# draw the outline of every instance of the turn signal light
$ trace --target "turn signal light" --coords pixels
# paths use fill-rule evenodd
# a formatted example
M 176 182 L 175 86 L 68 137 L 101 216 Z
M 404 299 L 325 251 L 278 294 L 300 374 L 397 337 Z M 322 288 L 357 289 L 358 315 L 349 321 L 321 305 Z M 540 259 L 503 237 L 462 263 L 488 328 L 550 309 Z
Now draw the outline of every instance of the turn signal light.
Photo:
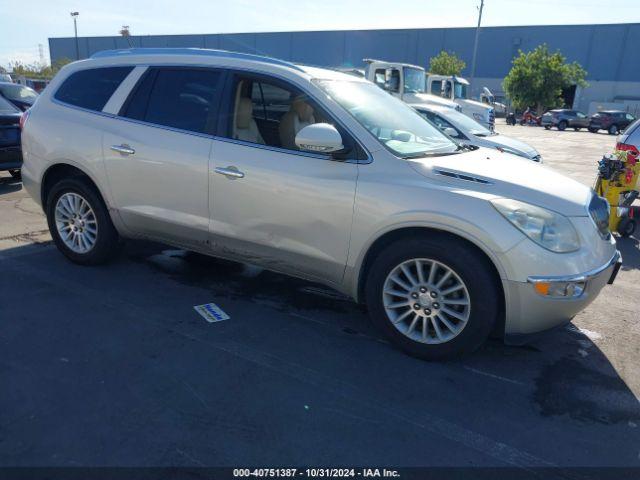
M 534 290 L 539 294 L 543 296 L 555 298 L 576 298 L 582 295 L 584 291 L 586 283 L 583 280 L 578 282 L 574 281 L 564 282 L 560 281 L 554 282 L 538 281 L 533 284 Z

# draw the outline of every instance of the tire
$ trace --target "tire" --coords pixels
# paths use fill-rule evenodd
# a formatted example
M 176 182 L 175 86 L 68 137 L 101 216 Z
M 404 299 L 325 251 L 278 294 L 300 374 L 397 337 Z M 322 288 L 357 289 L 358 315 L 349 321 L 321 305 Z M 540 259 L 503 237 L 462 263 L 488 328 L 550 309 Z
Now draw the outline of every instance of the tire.
M 396 241 L 387 247 L 378 255 L 370 269 L 366 279 L 365 296 L 371 318 L 375 326 L 397 347 L 412 356 L 427 360 L 439 360 L 457 357 L 473 352 L 485 341 L 490 334 L 498 317 L 502 300 L 499 287 L 492 273 L 492 266 L 489 261 L 463 241 L 449 235 L 437 234 L 427 238 Z M 418 283 L 410 283 L 399 265 L 404 265 L 418 282 L 416 259 L 422 263 L 423 281 L 423 291 Z M 453 272 L 439 289 L 435 285 L 444 275 L 447 268 Z M 434 262 L 438 263 L 434 282 L 429 284 L 428 277 Z M 451 293 L 442 294 L 460 282 L 464 286 Z M 466 316 L 466 321 L 458 320 L 446 312 L 452 310 L 460 317 Z M 468 301 L 467 306 L 449 304 L 445 299 L 451 301 Z M 409 302 L 388 314 L 388 308 L 392 305 L 405 303 Z M 405 287 L 390 279 L 398 273 Z M 444 317 L 455 329 L 448 328 L 440 316 Z M 399 297 L 394 294 L 407 292 L 407 297 Z M 397 321 L 397 327 L 393 324 L 390 315 Z M 426 337 L 424 329 L 425 320 L 427 324 Z M 439 339 L 441 333 L 445 340 Z M 407 290 L 407 286 L 416 291 Z
M 574 127 L 574 131 L 578 132 L 579 131 L 581 130 L 581 127 Z
M 567 122 L 563 120 L 559 122 L 557 127 L 559 131 L 564 131 L 567 127 L 568 126 Z
M 619 131 L 618 126 L 614 124 L 608 128 L 608 133 L 611 135 L 617 135 Z
M 599 129 L 590 127 L 588 128 L 589 132 L 593 133 L 597 133 Z
M 81 177 L 64 179 L 55 184 L 49 192 L 45 209 L 50 232 L 57 247 L 68 259 L 75 263 L 83 265 L 95 265 L 107 262 L 116 252 L 119 245 L 119 237 L 109 215 L 108 210 L 97 189 L 87 180 Z M 87 204 L 93 215 L 86 217 L 82 222 L 80 218 L 75 220 L 74 227 L 70 226 L 63 216 L 74 210 L 71 204 L 74 200 L 78 202 L 82 200 Z M 91 236 L 95 238 L 90 248 L 81 249 L 80 239 L 76 249 L 72 249 L 62 237 L 60 232 L 66 230 L 71 235 Z M 87 232 L 86 234 L 78 233 L 73 235 L 69 228 L 76 228 Z M 96 233 L 90 235 L 93 226 Z M 63 225 L 62 230 L 57 227 Z M 65 196 L 62 202 L 58 201 Z
M 551 128 L 551 126 L 550 125 L 546 125 L 544 126 L 545 130 L 550 130 Z
M 620 220 L 617 230 L 621 237 L 625 238 L 630 236 L 634 234 L 637 225 L 635 219 L 626 217 Z
M 10 174 L 14 179 L 19 180 L 21 179 L 21 170 L 19 169 L 8 170 Z

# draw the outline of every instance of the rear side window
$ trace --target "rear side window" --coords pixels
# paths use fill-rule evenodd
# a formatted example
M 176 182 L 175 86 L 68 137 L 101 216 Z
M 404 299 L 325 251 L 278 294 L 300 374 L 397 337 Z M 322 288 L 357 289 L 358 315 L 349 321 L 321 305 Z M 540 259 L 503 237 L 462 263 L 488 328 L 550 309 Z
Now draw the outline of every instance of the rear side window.
M 134 92 L 127 105 L 123 114 L 127 117 L 155 124 L 201 133 L 210 133 L 214 130 L 220 91 L 222 87 L 222 76 L 220 71 L 205 69 L 167 68 L 159 68 L 150 70 Z
M 66 79 L 57 91 L 54 96 L 57 100 L 76 106 L 96 111 L 101 111 L 115 91 L 124 79 L 131 71 L 133 67 L 128 66 L 126 67 L 116 67 L 98 68 L 79 71 L 72 74 Z

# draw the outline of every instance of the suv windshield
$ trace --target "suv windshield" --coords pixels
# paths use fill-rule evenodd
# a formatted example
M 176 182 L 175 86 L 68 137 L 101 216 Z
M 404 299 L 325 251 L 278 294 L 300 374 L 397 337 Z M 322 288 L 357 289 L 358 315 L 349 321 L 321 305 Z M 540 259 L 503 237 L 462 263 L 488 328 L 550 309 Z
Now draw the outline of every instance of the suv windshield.
M 344 108 L 362 125 L 368 130 L 389 150 L 394 154 L 403 158 L 408 158 L 443 154 L 455 152 L 458 146 L 410 107 L 369 82 L 354 82 L 338 80 L 317 80 L 316 83 L 332 98 Z
M 454 124 L 459 126 L 473 135 L 483 137 L 492 135 L 492 132 L 474 120 L 467 116 L 453 109 L 448 109 L 445 111 L 441 111 L 440 115 Z
M 405 93 L 424 93 L 426 88 L 426 83 L 425 72 L 420 69 L 408 67 L 403 67 L 404 81 L 404 89 Z
M 14 84 L 9 84 L 0 86 L 0 90 L 2 90 L 3 95 L 10 100 L 27 103 L 32 106 L 39 95 L 32 89 L 28 87 L 22 85 Z

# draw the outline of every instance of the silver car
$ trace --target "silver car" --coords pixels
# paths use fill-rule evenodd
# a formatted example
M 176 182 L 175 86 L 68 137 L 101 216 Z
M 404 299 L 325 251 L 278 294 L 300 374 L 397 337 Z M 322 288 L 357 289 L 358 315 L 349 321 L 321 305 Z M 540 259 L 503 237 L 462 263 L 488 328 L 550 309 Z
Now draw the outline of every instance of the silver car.
M 427 359 L 442 359 L 475 350 L 492 332 L 517 343 L 529 335 L 567 322 L 593 300 L 616 273 L 621 259 L 607 225 L 607 203 L 585 186 L 536 163 L 483 148 L 472 151 L 462 148 L 405 104 L 369 82 L 347 74 L 250 55 L 199 49 L 137 49 L 105 52 L 64 67 L 23 118 L 24 185 L 32 197 L 43 206 L 55 244 L 68 259 L 84 266 L 105 262 L 115 253 L 119 238 L 146 238 L 220 257 L 242 261 L 325 284 L 367 304 L 371 319 L 391 342 L 412 355 Z
M 445 133 L 453 138 L 461 144 L 471 145 L 496 149 L 502 152 L 520 156 L 538 162 L 542 162 L 542 157 L 535 148 L 521 141 L 491 131 L 479 123 L 455 110 L 433 106 L 414 107 L 424 117 L 433 123 Z

